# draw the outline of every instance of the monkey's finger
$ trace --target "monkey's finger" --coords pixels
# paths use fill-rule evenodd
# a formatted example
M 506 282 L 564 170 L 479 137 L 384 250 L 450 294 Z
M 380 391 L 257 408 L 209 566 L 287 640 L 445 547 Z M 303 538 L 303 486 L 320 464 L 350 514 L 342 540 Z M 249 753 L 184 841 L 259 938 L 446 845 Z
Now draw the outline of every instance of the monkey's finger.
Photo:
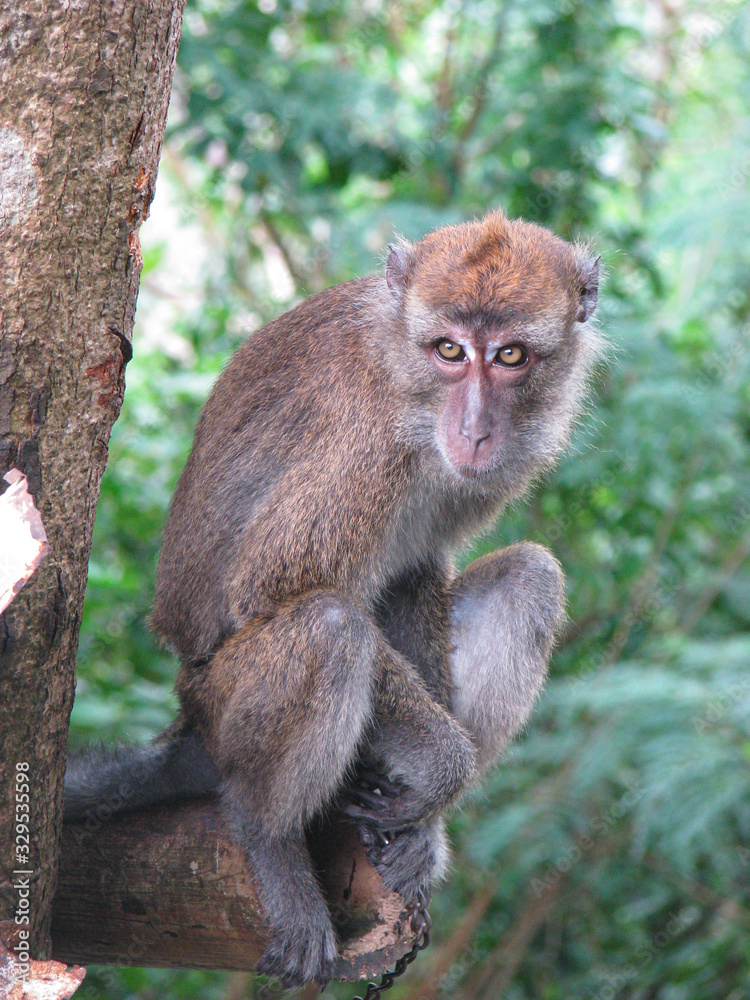
M 373 827 L 372 830 L 375 843 L 381 852 L 390 845 L 393 839 L 394 835 L 391 831 L 380 828 Z
M 342 801 L 339 806 L 342 813 L 350 819 L 358 822 L 376 827 L 386 828 L 387 824 L 385 818 L 380 818 L 375 811 L 369 809 L 352 801 Z
M 383 848 L 389 846 L 394 836 L 391 831 L 381 829 L 365 824 L 358 826 L 358 834 L 361 844 L 367 848 Z
M 358 804 L 353 801 L 340 801 L 339 807 L 342 813 L 352 820 L 376 828 L 380 831 L 384 831 L 388 835 L 393 835 L 401 827 L 412 824 L 411 819 L 404 823 L 389 810 L 384 809 L 382 815 L 376 810 Z
M 376 844 L 375 829 L 367 825 L 360 825 L 357 829 L 359 839 L 361 844 L 368 850 L 375 847 Z
M 366 809 L 383 810 L 387 808 L 388 800 L 375 792 L 363 787 L 355 787 L 343 790 L 342 795 L 344 802 L 352 802 Z
M 393 842 L 394 836 L 390 831 L 380 829 L 367 824 L 359 824 L 357 828 L 360 842 L 364 847 L 366 856 L 371 865 L 377 868 L 383 863 L 384 854 Z
M 395 797 L 401 794 L 404 788 L 403 785 L 392 781 L 383 774 L 371 769 L 364 769 L 358 772 L 355 784 L 363 784 L 371 790 L 379 789 L 384 796 L 391 797 Z
M 348 818 L 360 821 L 394 833 L 419 823 L 431 814 L 431 804 L 409 787 L 398 798 L 392 799 L 367 793 L 363 790 L 344 792 L 340 798 L 339 808 Z

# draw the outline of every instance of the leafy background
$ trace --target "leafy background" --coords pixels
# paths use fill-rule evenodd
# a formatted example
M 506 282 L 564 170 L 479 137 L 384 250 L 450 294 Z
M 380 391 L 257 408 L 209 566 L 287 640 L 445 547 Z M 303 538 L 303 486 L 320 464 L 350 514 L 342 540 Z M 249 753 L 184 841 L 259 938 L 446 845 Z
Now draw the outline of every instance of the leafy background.
M 560 999 L 737 1000 L 750 996 L 750 844 L 750 201 L 750 14 L 747 4 L 705 0 L 464 0 L 382 2 L 192 0 L 187 12 L 167 141 L 152 219 L 143 230 L 145 268 L 125 404 L 114 434 L 98 512 L 79 658 L 79 680 L 70 741 L 75 747 L 94 738 L 147 739 L 172 717 L 174 664 L 146 629 L 160 532 L 202 402 L 232 349 L 258 326 L 314 290 L 382 266 L 382 249 L 395 230 L 413 239 L 441 224 L 473 217 L 493 206 L 597 243 L 609 270 L 599 312 L 614 350 L 597 377 L 591 408 L 568 457 L 532 499 L 508 513 L 480 551 L 524 537 L 550 544 L 568 572 L 570 621 L 532 725 L 487 785 L 454 819 L 455 871 L 434 902 L 435 944 L 392 992 L 393 1000 L 555 1000 Z M 243 974 L 91 969 L 80 998 L 275 998 L 275 984 Z M 333 984 L 324 995 L 349 999 L 356 987 Z

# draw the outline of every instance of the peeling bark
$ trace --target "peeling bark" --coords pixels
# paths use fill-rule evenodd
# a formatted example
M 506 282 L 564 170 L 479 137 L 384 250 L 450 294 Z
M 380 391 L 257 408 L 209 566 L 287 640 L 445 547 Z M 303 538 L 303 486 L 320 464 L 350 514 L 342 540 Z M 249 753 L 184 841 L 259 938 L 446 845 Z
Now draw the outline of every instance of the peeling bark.
M 30 960 L 27 964 L 21 963 L 0 943 L 0 996 L 5 1000 L 70 1000 L 81 984 L 85 976 L 85 970 L 79 967 L 67 968 L 65 964 L 52 961 L 42 961 Z
M 2 477 L 10 486 L 0 498 L 0 538 L 3 542 L 0 552 L 0 613 L 5 610 L 38 568 L 49 550 L 41 518 L 28 491 L 28 484 L 25 476 L 16 469 L 11 469 Z
M 49 956 L 51 907 L 55 886 L 65 747 L 74 687 L 74 665 L 93 523 L 110 433 L 122 399 L 141 264 L 138 229 L 151 203 L 181 27 L 183 0 L 116 0 L 112 3 L 30 0 L 0 10 L 0 474 L 15 466 L 26 475 L 50 544 L 50 555 L 0 619 L 0 746 L 0 935 L 10 944 L 26 929 L 34 957 Z M 28 857 L 12 852 L 19 847 L 14 783 L 17 763 L 28 762 L 30 844 Z M 30 870 L 29 925 L 14 922 L 20 898 L 13 869 Z

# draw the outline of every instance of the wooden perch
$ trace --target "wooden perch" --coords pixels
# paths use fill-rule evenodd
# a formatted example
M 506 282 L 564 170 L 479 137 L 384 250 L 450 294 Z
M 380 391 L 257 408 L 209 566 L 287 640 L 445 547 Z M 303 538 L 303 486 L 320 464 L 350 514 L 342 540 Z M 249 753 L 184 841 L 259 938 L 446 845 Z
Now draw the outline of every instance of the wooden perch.
M 228 838 L 216 799 L 206 799 L 113 817 L 103 822 L 64 825 L 58 887 L 53 906 L 52 937 L 54 959 L 73 964 L 116 964 L 153 967 L 252 970 L 264 950 L 269 931 L 242 850 Z M 367 859 L 352 826 L 333 820 L 310 838 L 310 846 L 341 942 L 341 956 L 334 978 L 353 981 L 377 976 L 410 949 L 414 939 L 402 898 L 386 889 Z

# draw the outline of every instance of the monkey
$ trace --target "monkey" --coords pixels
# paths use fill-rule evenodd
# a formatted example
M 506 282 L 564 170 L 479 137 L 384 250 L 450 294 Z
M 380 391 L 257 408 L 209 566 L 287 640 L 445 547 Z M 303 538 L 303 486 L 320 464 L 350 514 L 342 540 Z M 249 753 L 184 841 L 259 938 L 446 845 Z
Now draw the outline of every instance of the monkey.
M 599 257 L 531 222 L 509 219 L 498 209 L 477 220 L 439 229 L 413 244 L 401 238 L 390 246 L 384 274 L 348 281 L 314 295 L 252 335 L 235 353 L 207 400 L 163 532 L 151 624 L 181 661 L 176 686 L 181 708 L 176 722 L 148 747 L 84 753 L 68 762 L 65 819 L 81 818 L 126 775 L 130 778 L 126 809 L 219 790 L 232 836 L 244 847 L 273 931 L 257 971 L 280 977 L 284 986 L 329 981 L 337 954 L 335 931 L 306 847 L 305 833 L 320 816 L 336 809 L 354 823 L 385 884 L 409 900 L 443 873 L 449 860 L 442 813 L 493 764 L 527 721 L 546 676 L 552 645 L 564 613 L 564 573 L 543 546 L 522 542 L 484 556 L 457 574 L 456 556 L 554 463 L 568 441 L 602 342 L 590 320 L 598 300 Z

